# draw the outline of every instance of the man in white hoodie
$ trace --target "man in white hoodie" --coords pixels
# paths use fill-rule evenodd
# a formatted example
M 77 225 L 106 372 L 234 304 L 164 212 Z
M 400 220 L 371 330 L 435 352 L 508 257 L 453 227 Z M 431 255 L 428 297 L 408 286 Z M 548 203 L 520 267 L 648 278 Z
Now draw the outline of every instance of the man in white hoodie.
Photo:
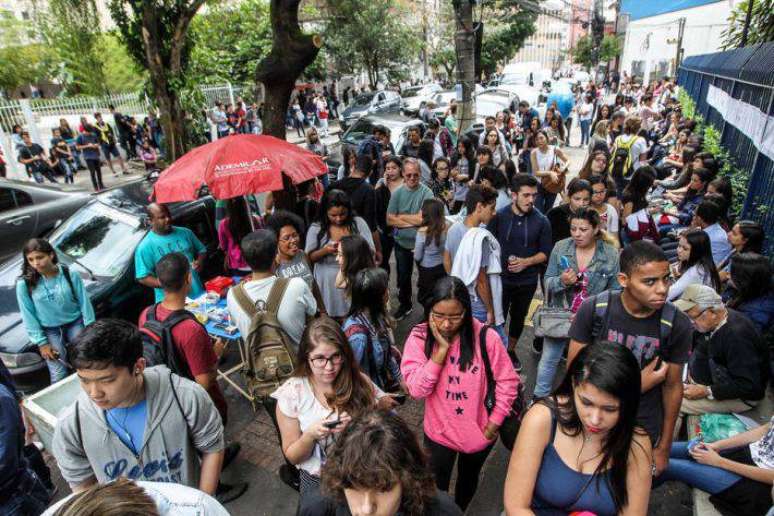
M 487 186 L 473 185 L 469 189 L 465 202 L 468 214 L 463 221 L 454 223 L 447 233 L 444 256 L 444 266 L 450 274 L 461 279 L 470 291 L 472 315 L 481 322 L 493 325 L 507 345 L 501 299 L 502 294 L 500 275 L 501 271 L 500 256 L 500 246 L 495 237 L 485 228 L 495 215 L 497 191 Z

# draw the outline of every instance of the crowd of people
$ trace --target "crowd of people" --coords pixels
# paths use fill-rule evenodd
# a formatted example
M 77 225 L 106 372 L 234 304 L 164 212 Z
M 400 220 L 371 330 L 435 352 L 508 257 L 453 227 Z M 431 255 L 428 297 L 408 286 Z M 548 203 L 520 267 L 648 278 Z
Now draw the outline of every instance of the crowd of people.
M 59 183 L 58 176 L 67 184 L 72 184 L 78 171 L 88 169 L 94 191 L 99 192 L 105 188 L 102 176 L 102 165 L 106 165 L 112 174 L 117 177 L 119 167 L 124 175 L 131 174 L 126 165 L 128 160 L 142 161 L 147 171 L 157 170 L 157 162 L 163 155 L 163 134 L 158 120 L 151 112 L 140 125 L 133 117 L 122 114 L 111 104 L 109 110 L 113 117 L 113 124 L 108 123 L 100 112 L 94 113 L 92 122 L 85 116 L 81 116 L 77 130 L 73 129 L 65 118 L 59 119 L 59 126 L 52 128 L 48 150 L 38 143 L 33 142 L 30 134 L 19 125 L 13 127 L 12 142 L 17 161 L 24 165 L 27 177 L 38 183 Z M 1 176 L 5 177 L 5 166 Z M 119 145 L 123 150 L 123 155 L 119 150 Z
M 506 514 L 646 514 L 651 491 L 667 480 L 677 480 L 711 493 L 713 502 L 733 514 L 766 514 L 774 480 L 774 432 L 771 423 L 717 442 L 682 442 L 683 416 L 750 411 L 765 398 L 770 377 L 769 347 L 774 310 L 771 267 L 760 224 L 733 218 L 731 186 L 677 101 L 674 84 L 667 79 L 644 86 L 625 84 L 610 105 L 591 82 L 578 92 L 577 115 L 587 156 L 580 170 L 573 170 L 562 146 L 569 144 L 569 126 L 555 105 L 542 116 L 526 103 L 487 120 L 480 136 L 433 119 L 395 151 L 387 128 L 380 126 L 359 147 L 345 149 L 339 177 L 286 185 L 268 196 L 261 216 L 243 198 L 218 202 L 218 236 L 225 259 L 224 275 L 243 278 L 226 293 L 227 312 L 248 348 L 288 367 L 273 370 L 275 383 L 255 377 L 253 387 L 275 426 L 284 460 L 279 477 L 300 492 L 298 514 L 463 514 L 477 491 L 480 473 L 499 436 L 513 449 L 503 491 Z M 58 262 L 56 252 L 46 240 L 33 239 L 23 248 L 24 264 L 16 290 L 26 329 L 48 364 L 53 383 L 75 370 L 83 387 L 76 402 L 60 414 L 52 446 L 60 472 L 76 494 L 48 513 L 77 514 L 76 507 L 134 493 L 133 504 L 186 503 L 213 506 L 238 498 L 248 486 L 221 482 L 220 473 L 239 452 L 239 442 L 225 443 L 228 406 L 215 376 L 225 343 L 212 337 L 184 307 L 205 291 L 200 274 L 207 250 L 190 230 L 175 225 L 167 206 L 149 205 L 150 230 L 135 254 L 136 281 L 155 291 L 155 302 L 134 322 L 96 318 L 79 276 Z M 45 508 L 52 492 L 29 446 L 12 384 L 2 373 L 3 458 L 1 508 L 11 514 L 37 514 Z M 530 351 L 539 355 L 534 392 L 527 401 L 517 348 L 528 313 L 536 310 Z M 325 95 L 317 95 L 314 118 L 292 103 L 291 119 L 306 124 L 309 150 L 323 154 Z M 421 441 L 397 413 L 408 397 L 425 402 Z M 396 324 L 421 309 L 403 342 L 396 342 Z M 515 443 L 505 441 L 505 429 L 521 422 Z M 159 482 L 175 482 L 191 488 L 170 494 Z M 169 348 L 164 360 L 148 350 L 156 346 Z M 399 293 L 390 298 L 390 275 Z

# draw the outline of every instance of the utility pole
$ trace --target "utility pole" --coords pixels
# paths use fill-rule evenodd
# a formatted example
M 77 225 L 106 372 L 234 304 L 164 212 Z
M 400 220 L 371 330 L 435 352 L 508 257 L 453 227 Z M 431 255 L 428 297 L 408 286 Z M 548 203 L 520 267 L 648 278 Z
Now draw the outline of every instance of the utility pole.
M 683 50 L 682 46 L 686 19 L 685 17 L 681 17 L 678 21 L 678 33 L 676 55 L 675 62 L 674 75 L 677 76 L 678 70 L 681 63 Z
M 604 25 L 603 0 L 594 0 L 594 5 L 591 22 L 592 36 L 592 63 L 595 68 L 599 64 L 601 43 L 604 35 Z
M 457 88 L 461 88 L 461 98 L 458 103 L 456 117 L 458 124 L 458 130 L 460 134 L 475 122 L 475 105 L 473 101 L 473 95 L 475 87 L 475 28 L 473 20 L 473 0 L 453 0 L 454 12 L 456 22 L 455 45 L 455 51 L 458 64 L 457 69 Z

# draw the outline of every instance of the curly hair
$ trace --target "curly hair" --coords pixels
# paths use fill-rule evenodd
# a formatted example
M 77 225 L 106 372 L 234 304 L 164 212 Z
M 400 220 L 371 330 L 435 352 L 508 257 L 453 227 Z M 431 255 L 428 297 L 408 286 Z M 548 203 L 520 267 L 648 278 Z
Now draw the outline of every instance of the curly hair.
M 389 491 L 398 483 L 402 490 L 400 513 L 409 516 L 423 516 L 428 503 L 436 493 L 435 482 L 429 469 L 426 455 L 409 426 L 399 417 L 385 410 L 376 410 L 353 420 L 340 435 L 333 449 L 329 454 L 321 473 L 324 492 L 345 504 L 344 489 L 371 489 L 381 492 Z

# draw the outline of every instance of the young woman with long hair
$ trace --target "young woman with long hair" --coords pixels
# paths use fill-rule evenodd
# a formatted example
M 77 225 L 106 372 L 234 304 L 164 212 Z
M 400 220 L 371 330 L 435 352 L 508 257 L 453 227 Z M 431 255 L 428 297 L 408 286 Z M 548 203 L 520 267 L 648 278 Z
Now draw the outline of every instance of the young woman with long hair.
M 314 491 L 320 480 L 320 469 L 336 434 L 340 433 L 353 418 L 374 408 L 378 399 L 386 396 L 360 370 L 347 340 L 338 323 L 325 315 L 309 322 L 303 334 L 298 350 L 297 365 L 292 377 L 283 383 L 270 397 L 277 399 L 276 416 L 281 435 L 282 447 L 285 458 L 300 469 L 300 492 L 302 505 L 306 495 Z
M 694 162 L 694 158 L 696 154 L 696 148 L 690 145 L 686 145 L 681 151 L 680 160 L 682 166 L 673 172 L 667 177 L 656 182 L 656 185 L 661 187 L 668 191 L 673 190 L 681 189 L 687 185 L 693 172 Z
M 248 234 L 254 230 L 263 227 L 260 218 L 254 217 L 251 225 L 249 211 L 244 197 L 236 197 L 226 200 L 226 217 L 219 223 L 218 233 L 219 248 L 225 252 L 225 269 L 231 275 L 244 275 L 250 273 L 250 268 L 244 260 L 240 247 L 241 240 Z
M 551 396 L 533 405 L 524 417 L 511 457 L 505 484 L 504 501 L 506 515 L 570 513 L 587 511 L 598 516 L 646 516 L 651 483 L 651 445 L 647 433 L 635 426 L 640 397 L 640 374 L 638 364 L 633 354 L 623 346 L 601 344 L 584 347 L 570 364 L 563 381 Z
M 414 259 L 418 265 L 418 288 L 417 299 L 421 305 L 431 293 L 434 283 L 447 275 L 443 265 L 443 256 L 448 226 L 445 217 L 443 204 L 438 199 L 429 199 L 424 201 L 421 208 L 422 224 L 418 230 L 414 250 Z
M 590 129 L 592 134 L 596 133 L 597 128 L 599 123 L 603 121 L 609 122 L 612 117 L 613 112 L 611 106 L 607 104 L 603 104 L 599 106 L 596 115 L 596 117 Z M 607 132 L 604 132 L 605 136 L 607 135 Z M 607 123 L 606 125 L 606 131 L 607 129 Z
M 576 313 L 583 301 L 604 291 L 619 288 L 617 276 L 619 272 L 619 252 L 614 246 L 605 241 L 598 213 L 593 208 L 581 207 L 569 215 L 570 237 L 556 243 L 549 258 L 543 280 L 546 306 L 567 309 Z M 569 343 L 569 338 L 553 338 L 545 337 L 542 354 L 538 365 L 534 395 L 536 399 L 546 396 L 551 392 L 557 367 L 564 350 Z
M 398 362 L 391 352 L 394 343 L 393 330 L 393 322 L 388 314 L 389 286 L 389 278 L 383 269 L 373 267 L 357 271 L 351 283 L 351 301 L 349 313 L 342 327 L 361 370 L 381 389 L 392 392 L 402 383 L 402 376 Z
M 459 459 L 455 492 L 455 501 L 464 511 L 476 492 L 480 470 L 496 441 L 499 428 L 510 411 L 517 392 L 519 380 L 497 332 L 475 320 L 472 315 L 470 296 L 467 288 L 460 279 L 450 276 L 437 281 L 425 305 L 425 321 L 414 327 L 406 341 L 401 368 L 409 393 L 414 399 L 425 399 L 424 425 L 425 445 L 430 455 L 430 463 L 438 489 L 448 491 L 455 462 Z M 484 405 L 487 389 L 485 367 L 480 349 L 483 331 L 484 344 L 495 380 L 495 404 L 490 413 Z
M 389 262 L 394 246 L 393 228 L 387 225 L 386 215 L 391 196 L 399 187 L 403 185 L 403 166 L 402 161 L 398 156 L 391 155 L 385 159 L 383 177 L 379 179 L 375 187 L 377 229 L 380 240 L 382 255 L 382 261 L 380 266 L 390 275 L 390 267 Z
M 67 345 L 73 342 L 83 329 L 95 321 L 95 313 L 79 273 L 60 263 L 55 249 L 46 239 L 35 238 L 28 241 L 22 249 L 23 260 L 21 274 L 16 283 L 16 295 L 25 328 L 32 344 L 37 346 L 48 367 L 51 383 L 59 382 L 68 375 Z
M 589 206 L 593 192 L 591 185 L 587 180 L 580 179 L 576 177 L 568 183 L 567 192 L 567 202 L 553 208 L 546 213 L 546 216 L 549 220 L 551 224 L 552 236 L 552 244 L 554 245 L 559 241 L 571 237 L 570 224 L 570 217 L 580 209 Z
M 645 239 L 658 242 L 660 238 L 648 201 L 647 196 L 656 179 L 656 174 L 652 167 L 646 165 L 635 171 L 623 192 L 621 200 L 622 208 L 622 217 L 624 229 L 622 233 L 622 244 L 625 245 L 630 242 Z
M 717 270 L 713 260 L 709 237 L 705 232 L 699 229 L 692 229 L 681 234 L 678 241 L 677 254 L 678 262 L 672 270 L 673 276 L 676 280 L 670 287 L 668 293 L 668 300 L 672 301 L 680 297 L 688 286 L 694 284 L 703 284 L 713 288 L 716 292 L 720 293 L 721 284 Z
M 491 152 L 491 157 L 492 165 L 496 167 L 504 168 L 504 163 L 508 158 L 508 153 L 505 148 L 500 142 L 500 134 L 496 127 L 487 131 L 484 142 L 484 144 Z
M 609 194 L 608 185 L 603 176 L 593 176 L 588 180 L 592 187 L 592 192 L 591 201 L 589 206 L 597 212 L 600 217 L 601 227 L 606 233 L 611 242 L 618 248 L 620 248 L 619 233 L 620 228 L 618 211 L 615 206 L 608 202 L 608 196 Z
M 731 260 L 729 285 L 723 295 L 727 307 L 740 311 L 752 321 L 761 333 L 770 330 L 774 324 L 774 282 L 771 263 L 767 257 L 753 252 L 744 252 L 734 254 Z
M 530 157 L 532 174 L 541 180 L 545 177 L 550 178 L 551 182 L 556 185 L 560 185 L 566 173 L 569 161 L 563 151 L 555 146 L 549 145 L 549 138 L 546 132 L 541 130 L 537 134 L 535 138 L 536 146 L 530 153 Z M 538 188 L 538 193 L 535 203 L 535 207 L 542 213 L 546 214 L 553 206 L 558 194 L 548 192 L 541 184 Z
M 345 317 L 348 311 L 348 302 L 344 291 L 336 287 L 336 279 L 340 269 L 337 259 L 339 246 L 343 237 L 350 235 L 360 235 L 364 238 L 373 253 L 374 247 L 370 229 L 363 219 L 354 215 L 349 196 L 342 191 L 333 189 L 326 192 L 322 200 L 318 216 L 318 221 L 311 225 L 307 234 L 305 251 L 314 267 L 314 277 L 321 291 L 327 313 L 332 317 L 339 318 Z
M 382 410 L 371 412 L 352 422 L 339 436 L 323 468 L 323 489 L 339 503 L 335 513 L 342 516 L 361 515 L 399 516 L 462 516 L 462 512 L 446 494 L 437 490 L 424 452 L 411 428 L 399 416 L 387 411 Z
M 456 146 L 456 150 L 451 159 L 451 177 L 454 184 L 453 198 L 451 210 L 451 213 L 456 214 L 464 204 L 465 198 L 469 189 L 469 185 L 470 179 L 475 170 L 476 164 L 476 150 L 473 141 L 465 135 L 462 135 L 459 140 Z
M 765 233 L 760 223 L 749 220 L 741 220 L 733 225 L 727 235 L 728 241 L 732 248 L 730 256 L 717 265 L 722 283 L 728 282 L 729 277 L 729 271 L 731 260 L 735 254 L 744 253 L 753 253 L 762 254 Z
M 453 199 L 453 183 L 450 177 L 450 171 L 451 167 L 450 162 L 446 157 L 440 157 L 435 160 L 432 167 L 431 180 L 429 186 L 435 197 L 439 200 L 448 208 L 449 208 Z
M 361 235 L 346 235 L 341 238 L 338 248 L 336 259 L 339 266 L 339 270 L 336 280 L 336 287 L 345 291 L 348 299 L 351 295 L 351 287 L 356 274 L 360 271 L 368 268 L 375 267 L 373 252 L 368 242 Z
M 592 133 L 587 148 L 589 153 L 592 153 L 596 151 L 603 151 L 609 155 L 610 150 L 607 136 L 608 132 L 609 120 L 600 120 L 597 124 L 594 131 Z

